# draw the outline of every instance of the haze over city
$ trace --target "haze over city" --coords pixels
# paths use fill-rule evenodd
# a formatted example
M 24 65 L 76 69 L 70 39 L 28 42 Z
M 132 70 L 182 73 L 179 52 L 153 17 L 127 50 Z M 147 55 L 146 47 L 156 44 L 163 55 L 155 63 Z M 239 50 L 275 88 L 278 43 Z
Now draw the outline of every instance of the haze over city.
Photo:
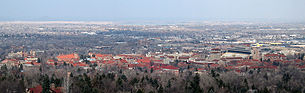
M 0 0 L 0 93 L 305 93 L 305 0 L 300 0 Z
M 83 0 L 17 0 L 2 0 L 0 3 L 0 20 L 3 21 L 133 21 L 142 20 L 153 21 L 157 20 L 162 21 L 196 21 L 200 20 L 211 21 L 285 21 L 292 22 L 304 20 L 305 12 L 304 13 L 305 5 L 305 0 L 91 0 L 87 1 Z

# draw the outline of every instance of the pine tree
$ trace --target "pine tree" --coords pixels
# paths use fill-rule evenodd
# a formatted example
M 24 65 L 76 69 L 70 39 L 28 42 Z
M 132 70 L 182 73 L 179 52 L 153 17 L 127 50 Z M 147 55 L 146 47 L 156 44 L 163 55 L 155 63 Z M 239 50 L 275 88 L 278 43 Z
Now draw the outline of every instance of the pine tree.
M 162 85 L 161 85 L 158 90 L 158 93 L 163 93 L 164 90 L 163 89 Z
M 152 74 L 154 70 L 153 69 L 152 67 L 150 71 Z
M 119 77 L 117 81 L 116 84 L 117 82 L 117 87 L 121 87 L 123 82 L 122 81 L 121 77 L 120 79 Z
M 20 64 L 20 71 L 23 71 L 23 64 Z
M 171 80 L 168 80 L 167 86 L 165 87 L 170 88 L 171 86 Z
M 193 82 L 191 82 L 191 86 L 192 90 L 193 93 L 202 93 L 203 91 L 200 87 L 199 83 L 200 85 L 200 78 L 199 74 L 196 74 L 193 79 Z
M 145 93 L 140 89 L 138 89 L 136 93 Z
M 71 77 L 73 77 L 73 73 L 71 71 L 70 76 Z
M 41 63 L 41 59 L 39 57 L 37 60 L 37 63 Z
M 126 82 L 128 80 L 126 76 L 126 75 L 123 74 L 121 77 L 121 79 L 125 81 Z
M 43 79 L 42 89 L 43 87 L 42 93 L 50 93 L 50 83 L 49 78 L 46 74 Z

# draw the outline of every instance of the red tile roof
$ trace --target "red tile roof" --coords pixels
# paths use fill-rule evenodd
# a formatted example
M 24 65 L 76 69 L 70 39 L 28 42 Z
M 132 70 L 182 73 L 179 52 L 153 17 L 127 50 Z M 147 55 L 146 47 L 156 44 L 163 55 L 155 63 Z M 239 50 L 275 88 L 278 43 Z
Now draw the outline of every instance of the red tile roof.
M 62 91 L 63 87 L 59 87 L 55 88 L 53 88 L 50 90 L 56 93 L 64 93 Z
M 189 56 L 186 56 L 182 57 L 177 58 L 179 59 L 186 60 L 190 58 Z
M 150 59 L 146 58 L 142 59 L 137 59 L 137 62 L 140 63 L 150 63 L 151 62 Z
M 42 93 L 42 87 L 43 86 L 39 85 L 33 88 L 29 88 L 30 93 Z
M 201 71 L 205 71 L 207 69 L 203 68 L 199 68 L 196 70 Z
M 219 53 L 221 52 L 217 51 L 211 51 L 210 53 L 214 54 Z
M 195 61 L 205 61 L 205 59 L 195 59 Z
M 128 64 L 128 67 L 148 67 L 149 68 L 150 67 L 149 64 Z
M 216 51 L 220 51 L 220 49 L 218 48 L 214 48 L 210 50 Z
M 228 58 L 224 58 L 227 59 L 242 59 L 242 57 L 226 57 Z
M 170 65 L 166 66 L 161 66 L 162 69 L 169 69 L 174 70 L 178 70 L 180 68 Z
M 220 65 L 218 64 L 211 64 L 210 67 L 218 67 Z
M 48 62 L 56 62 L 52 59 L 48 59 Z
M 154 69 L 152 70 L 161 70 L 161 67 L 159 66 L 153 66 L 149 67 Z
M 301 65 L 303 66 L 298 66 L 298 68 L 303 69 L 305 69 L 305 65 Z
M 84 66 L 82 67 L 87 66 L 89 65 L 84 63 L 79 62 L 78 63 L 74 63 L 73 66 Z
M 42 93 L 43 88 L 41 87 L 43 86 L 39 85 L 33 88 L 29 88 L 29 92 L 32 93 Z M 52 93 L 64 93 L 62 91 L 63 87 L 56 87 L 58 88 L 53 88 L 51 89 Z
M 127 60 L 123 59 L 119 59 L 120 62 L 123 63 L 128 63 Z
M 277 66 L 253 66 L 249 67 L 250 69 L 259 68 L 266 68 L 273 69 L 277 69 Z
M 57 58 L 62 59 L 69 59 L 78 58 L 78 55 L 76 54 L 68 54 L 66 55 L 61 55 L 57 56 Z
M 281 54 L 267 54 L 263 56 L 268 57 L 279 57 L 277 56 L 282 57 L 287 57 L 285 55 Z
M 102 58 L 107 57 L 111 57 L 113 55 L 109 54 L 96 54 L 95 57 L 101 57 Z
M 179 62 L 178 65 L 180 67 L 185 67 L 189 65 L 183 62 Z
M 294 61 L 298 63 L 303 61 L 300 59 L 295 59 Z

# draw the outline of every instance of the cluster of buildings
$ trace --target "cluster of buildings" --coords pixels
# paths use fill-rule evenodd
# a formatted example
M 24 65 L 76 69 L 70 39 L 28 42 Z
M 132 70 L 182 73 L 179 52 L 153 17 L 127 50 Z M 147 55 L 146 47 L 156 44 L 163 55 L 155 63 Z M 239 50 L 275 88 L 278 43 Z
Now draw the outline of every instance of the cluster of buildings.
M 46 65 L 53 66 L 67 66 L 80 67 L 86 69 L 91 69 L 106 70 L 112 67 L 117 67 L 121 69 L 137 69 L 149 71 L 152 70 L 156 72 L 172 72 L 177 73 L 192 70 L 192 71 L 203 72 L 212 69 L 221 68 L 227 70 L 232 70 L 238 72 L 245 72 L 249 69 L 273 69 L 275 70 L 279 68 L 279 66 L 292 65 L 300 69 L 305 70 L 304 52 L 302 48 L 298 47 L 284 47 L 280 44 L 275 45 L 269 44 L 262 44 L 257 43 L 253 44 L 226 45 L 220 45 L 214 48 L 210 47 L 207 53 L 185 52 L 176 52 L 172 53 L 158 52 L 149 52 L 146 54 L 119 54 L 115 55 L 111 54 L 100 54 L 96 53 L 80 54 L 75 53 L 69 54 L 61 54 L 57 56 L 46 61 Z M 7 66 L 19 66 L 21 65 L 30 67 L 31 66 L 39 66 L 42 64 L 40 59 L 36 57 L 35 51 L 26 52 L 9 53 L 7 57 L 0 62 L 0 66 L 6 65 Z
M 61 54 L 43 61 L 46 65 L 55 66 L 60 66 L 65 65 L 77 67 L 81 67 L 85 69 L 98 69 L 102 70 L 111 67 L 118 67 L 124 69 L 137 69 L 142 68 L 151 69 L 163 72 L 168 71 L 182 72 L 191 69 L 204 71 L 215 68 L 224 68 L 222 69 L 241 71 L 245 68 L 266 68 L 275 69 L 282 65 L 292 65 L 303 70 L 304 66 L 305 42 L 304 24 L 293 25 L 285 24 L 263 24 L 241 23 L 213 23 L 205 22 L 197 24 L 183 24 L 177 25 L 173 24 L 165 25 L 120 25 L 108 23 L 99 24 L 69 23 L 62 24 L 52 23 L 28 24 L 30 23 L 7 23 L 1 24 L 1 31 L 6 32 L 0 36 L 3 48 L 18 42 L 25 48 L 16 48 L 12 47 L 12 49 L 40 49 L 39 44 L 48 45 L 47 48 L 41 50 L 70 53 L 73 51 L 79 51 L 83 52 L 89 50 L 93 53 L 79 54 L 75 53 L 69 54 Z M 29 67 L 42 65 L 41 60 L 36 55 L 38 51 L 22 52 L 10 52 L 5 59 L 1 59 L 0 66 L 25 66 Z M 30 30 L 23 31 L 26 27 Z M 36 43 L 24 43 L 30 41 Z M 8 31 L 13 32 L 12 36 Z M 104 53 L 106 54 L 99 54 L 96 52 Z M 25 40 L 21 43 L 19 40 Z M 71 41 L 66 43 L 67 39 Z M 8 38 L 11 42 L 6 41 Z
M 19 52 L 15 52 L 17 53 L 12 52 L 7 55 L 5 59 L 4 59 L 0 62 L 0 66 L 4 66 L 4 65 L 8 67 L 18 66 L 22 65 L 25 66 L 32 66 L 37 65 L 35 66 L 40 66 L 41 62 L 39 61 L 41 61 L 38 57 L 37 59 L 36 52 L 34 51 L 30 51 L 29 53 L 21 51 Z

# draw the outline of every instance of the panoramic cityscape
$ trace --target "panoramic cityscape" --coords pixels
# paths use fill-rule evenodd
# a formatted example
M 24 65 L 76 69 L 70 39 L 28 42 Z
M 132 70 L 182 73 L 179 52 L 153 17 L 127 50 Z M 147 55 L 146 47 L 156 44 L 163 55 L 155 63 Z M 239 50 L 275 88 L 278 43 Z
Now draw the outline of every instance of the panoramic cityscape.
M 161 91 L 166 92 L 203 92 L 204 87 L 205 91 L 224 92 L 236 92 L 263 91 L 274 90 L 282 91 L 289 87 L 289 91 L 298 91 L 303 88 L 303 84 L 305 67 L 305 30 L 305 24 L 266 24 L 244 23 L 221 23 L 213 22 L 198 24 L 164 25 L 123 25 L 108 23 L 93 23 L 87 24 L 75 22 L 7 22 L 2 22 L 0 27 L 1 39 L 1 64 L 2 78 L 14 77 L 13 82 L 19 86 L 13 87 L 1 87 L 9 89 L 6 91 L 23 91 L 22 88 L 26 88 L 26 91 L 31 93 L 43 89 L 43 85 L 46 77 L 51 78 L 48 82 L 51 91 L 58 92 L 88 92 L 98 91 L 111 92 L 146 91 L 157 92 Z M 197 82 L 204 81 L 203 85 L 191 85 L 196 82 L 190 77 L 200 75 L 201 77 Z M 92 78 L 88 85 L 82 80 L 87 78 Z M 177 88 L 180 86 L 190 87 L 185 89 Z M 104 86 L 94 86 L 95 82 Z M 100 78 L 100 82 L 94 80 Z M 282 84 L 280 89 L 278 83 Z M 256 82 L 257 79 L 263 82 Z M 111 89 L 111 86 L 118 87 Z M 291 85 L 286 85 L 286 83 L 291 83 Z M 176 84 L 183 83 L 178 86 Z
M 62 1 L 58 0 L 50 1 L 16 1 L 0 1 L 0 25 L 0 93 L 305 93 L 305 22 L 304 1 L 297 0 L 293 1 L 275 0 L 265 1 L 261 0 L 253 1 L 244 1 L 240 0 L 224 1 L 219 0 L 211 1 L 193 1 L 175 0 L 164 1 L 160 0 L 152 1 L 142 1 L 136 0 L 124 1 L 120 0 L 116 1 L 77 1 Z

